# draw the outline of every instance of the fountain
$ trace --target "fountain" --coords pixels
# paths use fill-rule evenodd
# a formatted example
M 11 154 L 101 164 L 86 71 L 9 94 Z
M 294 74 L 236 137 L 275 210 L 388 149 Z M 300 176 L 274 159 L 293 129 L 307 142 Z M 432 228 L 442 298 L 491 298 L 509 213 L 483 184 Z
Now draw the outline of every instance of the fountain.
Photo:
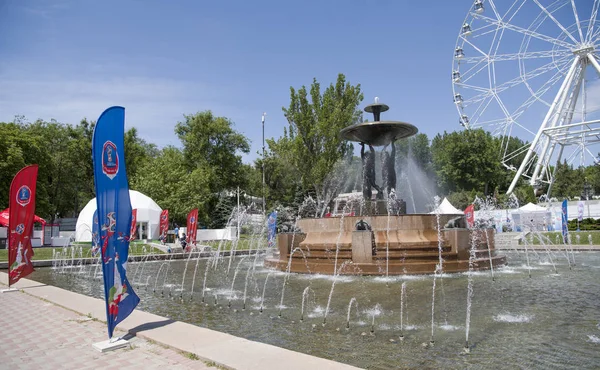
M 363 186 L 361 203 L 347 215 L 343 212 L 340 217 L 308 218 L 296 220 L 300 233 L 280 233 L 277 238 L 278 257 L 265 258 L 265 267 L 275 268 L 282 271 L 300 273 L 345 274 L 380 275 L 430 274 L 439 269 L 445 272 L 469 272 L 469 265 L 475 270 L 489 269 L 506 264 L 506 257 L 497 255 L 494 244 L 494 230 L 490 228 L 467 229 L 464 214 L 406 214 L 406 202 L 396 197 L 395 141 L 415 135 L 418 131 L 416 127 L 408 123 L 396 121 L 381 121 L 380 114 L 390 109 L 376 98 L 375 103 L 367 106 L 364 110 L 374 115 L 374 121 L 352 125 L 341 130 L 341 138 L 360 143 L 363 163 Z M 382 147 L 382 177 L 384 182 L 380 188 L 375 182 L 375 147 Z M 475 256 L 471 259 L 470 240 L 478 240 L 474 250 Z M 345 269 L 338 269 L 337 265 L 344 265 Z M 385 150 L 391 146 L 391 153 Z M 303 254 L 296 254 L 299 249 Z

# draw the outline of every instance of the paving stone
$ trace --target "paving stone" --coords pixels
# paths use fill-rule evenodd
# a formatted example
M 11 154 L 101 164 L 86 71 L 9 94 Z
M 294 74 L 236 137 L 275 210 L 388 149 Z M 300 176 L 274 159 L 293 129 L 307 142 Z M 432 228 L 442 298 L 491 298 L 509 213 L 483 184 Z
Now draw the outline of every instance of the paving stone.
M 162 347 L 140 338 L 133 338 L 130 342 L 132 346 L 127 348 L 105 353 L 99 353 L 92 347 L 93 343 L 106 340 L 107 332 L 105 324 L 89 320 L 84 316 L 46 302 L 22 292 L 13 292 L 0 294 L 0 348 L 1 368 L 14 370 L 19 369 L 29 370 L 48 369 L 104 369 L 117 367 L 121 369 L 216 369 L 208 366 L 201 361 L 191 360 L 174 350 Z M 123 335 L 121 331 L 115 335 Z

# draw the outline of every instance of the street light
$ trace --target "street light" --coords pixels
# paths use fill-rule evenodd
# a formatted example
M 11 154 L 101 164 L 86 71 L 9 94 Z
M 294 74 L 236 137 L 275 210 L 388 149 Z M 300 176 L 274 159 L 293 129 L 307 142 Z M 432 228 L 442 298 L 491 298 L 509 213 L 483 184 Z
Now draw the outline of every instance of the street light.
M 264 132 L 266 112 L 263 112 L 262 117 L 262 192 L 263 212 L 263 216 L 267 215 L 266 214 L 265 192 L 265 151 L 264 136 Z

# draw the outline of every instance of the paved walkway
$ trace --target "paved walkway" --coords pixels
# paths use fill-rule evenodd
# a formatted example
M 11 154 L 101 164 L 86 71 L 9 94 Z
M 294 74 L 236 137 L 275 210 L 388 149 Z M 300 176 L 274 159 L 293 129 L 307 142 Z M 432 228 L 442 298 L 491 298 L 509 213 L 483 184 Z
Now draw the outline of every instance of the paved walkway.
M 0 368 L 13 370 L 20 369 L 107 369 L 117 367 L 121 369 L 215 369 L 202 361 L 192 359 L 182 353 L 136 337 L 129 339 L 130 347 L 106 353 L 101 353 L 93 348 L 91 344 L 107 340 L 107 329 L 105 324 L 30 295 L 21 291 L 0 293 Z M 116 331 L 114 335 L 124 335 L 125 333 Z M 6 288 L 0 285 L 1 290 Z
M 131 348 L 100 354 L 91 345 L 107 339 L 105 319 L 105 301 L 27 279 L 21 279 L 15 286 L 19 291 L 0 294 L 0 369 L 103 369 L 117 366 L 129 369 L 165 368 L 170 369 L 210 369 L 210 365 L 225 368 L 255 370 L 278 370 L 284 368 L 288 370 L 352 370 L 356 367 L 262 343 L 256 342 L 213 330 L 170 319 L 136 309 L 116 328 L 115 337 L 129 333 Z M 0 289 L 4 289 L 8 279 L 6 272 L 0 272 Z M 189 353 L 188 357 L 180 352 Z

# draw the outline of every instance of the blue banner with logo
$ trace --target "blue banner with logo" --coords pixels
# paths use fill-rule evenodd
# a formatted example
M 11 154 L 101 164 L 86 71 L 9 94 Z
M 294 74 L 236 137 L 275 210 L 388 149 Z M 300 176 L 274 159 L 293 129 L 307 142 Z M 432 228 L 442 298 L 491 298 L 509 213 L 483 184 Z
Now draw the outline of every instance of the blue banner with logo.
M 140 300 L 133 290 L 126 276 L 132 214 L 124 154 L 124 107 L 111 107 L 104 111 L 99 118 L 95 127 L 92 143 L 94 174 L 102 260 L 108 331 L 110 339 L 113 335 L 114 328 L 134 310 Z
M 568 238 L 568 221 L 567 204 L 567 200 L 565 199 L 562 204 L 562 229 L 563 241 L 566 245 L 567 244 Z
M 277 219 L 277 213 L 278 212 L 274 211 L 268 216 L 268 222 L 267 227 L 268 233 L 268 237 L 267 239 L 269 248 L 275 246 L 276 229 Z
M 99 224 L 98 217 L 98 213 L 97 209 L 94 213 L 92 223 L 92 254 L 94 257 L 98 253 L 100 246 Z

